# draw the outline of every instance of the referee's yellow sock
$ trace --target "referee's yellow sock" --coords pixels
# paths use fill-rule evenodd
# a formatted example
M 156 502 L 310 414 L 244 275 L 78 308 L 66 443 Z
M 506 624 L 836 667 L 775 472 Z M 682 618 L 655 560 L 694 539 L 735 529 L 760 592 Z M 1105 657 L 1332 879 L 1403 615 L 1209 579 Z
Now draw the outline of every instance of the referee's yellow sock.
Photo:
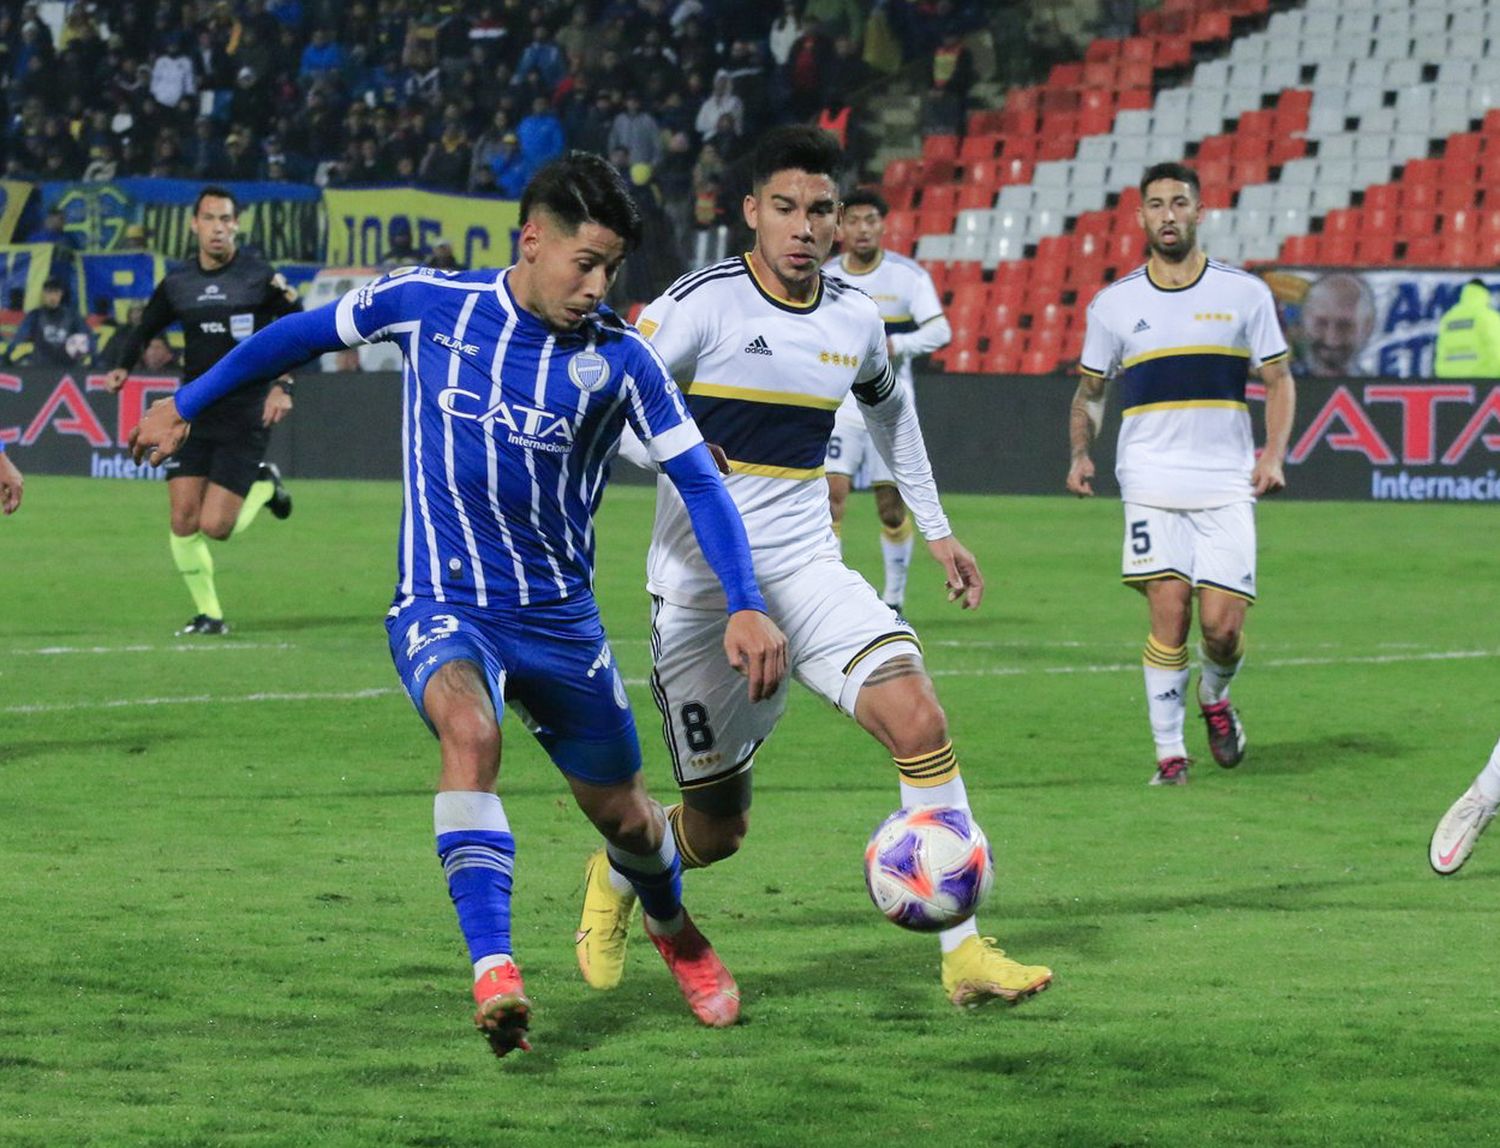
M 252 524 L 261 509 L 271 500 L 275 493 L 275 484 L 267 479 L 254 482 L 246 495 L 230 537 L 237 537 Z
M 174 564 L 183 577 L 196 608 L 196 613 L 220 620 L 223 616 L 214 582 L 214 565 L 207 539 L 201 531 L 187 537 L 170 534 L 170 545 Z

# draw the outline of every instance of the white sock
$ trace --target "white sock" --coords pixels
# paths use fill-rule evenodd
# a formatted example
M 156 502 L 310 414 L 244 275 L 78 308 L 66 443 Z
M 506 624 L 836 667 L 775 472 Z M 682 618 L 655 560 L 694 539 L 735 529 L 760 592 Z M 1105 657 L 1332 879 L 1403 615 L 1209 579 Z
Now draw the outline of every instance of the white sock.
M 607 868 L 608 880 L 611 887 L 617 894 L 623 895 L 627 894 L 634 895 L 634 890 L 628 879 L 610 864 Z
M 956 776 L 947 781 L 933 787 L 917 787 L 901 782 L 900 791 L 902 807 L 907 808 L 917 805 L 943 805 L 970 810 L 964 783 L 961 776 Z M 978 935 L 978 926 L 975 917 L 971 918 L 939 934 L 940 947 L 943 954 L 954 951 L 969 937 Z
M 513 958 L 508 954 L 493 954 L 483 957 L 474 963 L 474 977 L 477 982 L 490 969 L 507 964 L 513 964 Z
M 903 601 L 907 583 L 911 557 L 915 546 L 911 522 L 908 517 L 898 529 L 882 528 L 881 546 L 884 562 L 884 588 L 881 596 L 883 601 L 891 606 Z
M 1491 803 L 1500 803 L 1500 743 L 1497 744 L 1488 762 L 1475 780 L 1474 786 L 1484 800 Z
M 1200 704 L 1209 705 L 1222 701 L 1228 696 L 1230 684 L 1244 662 L 1244 643 L 1241 635 L 1237 655 L 1232 663 L 1225 665 L 1212 659 L 1200 641 L 1199 645 L 1200 677 L 1198 690 Z
M 1185 646 L 1167 647 L 1149 636 L 1142 659 L 1149 717 L 1158 761 L 1171 757 L 1187 756 L 1184 739 L 1185 703 L 1190 673 Z

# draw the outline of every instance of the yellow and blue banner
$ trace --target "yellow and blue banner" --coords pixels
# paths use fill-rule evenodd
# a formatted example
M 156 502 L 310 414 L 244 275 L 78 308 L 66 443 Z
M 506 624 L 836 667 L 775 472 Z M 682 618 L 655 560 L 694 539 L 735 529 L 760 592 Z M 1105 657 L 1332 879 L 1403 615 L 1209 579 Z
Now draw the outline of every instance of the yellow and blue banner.
M 401 188 L 359 190 L 328 189 L 322 194 L 327 217 L 326 262 L 331 266 L 369 267 L 378 264 L 389 249 L 393 224 L 409 227 L 415 251 L 426 251 L 440 236 L 453 242 L 455 258 L 467 268 L 504 267 L 513 262 L 515 234 L 519 226 L 519 206 L 517 202 Z

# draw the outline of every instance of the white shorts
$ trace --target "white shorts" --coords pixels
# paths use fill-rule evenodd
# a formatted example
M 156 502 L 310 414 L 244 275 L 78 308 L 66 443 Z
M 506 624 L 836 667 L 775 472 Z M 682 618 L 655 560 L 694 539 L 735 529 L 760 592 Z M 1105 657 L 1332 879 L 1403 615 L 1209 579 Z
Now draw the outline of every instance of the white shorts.
M 786 707 L 788 682 L 770 698 L 754 704 L 748 700 L 746 679 L 729 666 L 722 645 L 728 618 L 722 610 L 683 607 L 655 598 L 654 603 L 652 693 L 664 717 L 663 728 L 677 783 L 684 790 L 713 784 L 748 769 L 759 746 L 769 737 Z M 836 560 L 815 560 L 789 576 L 761 586 L 772 618 L 788 637 L 789 676 L 851 717 L 859 691 L 871 672 L 897 656 L 921 656 L 921 645 L 912 628 L 882 601 L 868 582 Z
M 894 484 L 894 479 L 884 459 L 874 445 L 863 417 L 858 409 L 848 413 L 845 407 L 840 407 L 836 414 L 834 427 L 829 443 L 825 469 L 827 473 L 848 476 L 856 488 L 863 489 L 876 484 Z
M 1254 603 L 1256 596 L 1256 535 L 1253 503 L 1247 501 L 1204 510 L 1178 510 L 1124 503 L 1125 523 L 1121 576 L 1126 583 L 1136 584 L 1164 577 L 1177 578 L 1196 587 L 1207 587 Z

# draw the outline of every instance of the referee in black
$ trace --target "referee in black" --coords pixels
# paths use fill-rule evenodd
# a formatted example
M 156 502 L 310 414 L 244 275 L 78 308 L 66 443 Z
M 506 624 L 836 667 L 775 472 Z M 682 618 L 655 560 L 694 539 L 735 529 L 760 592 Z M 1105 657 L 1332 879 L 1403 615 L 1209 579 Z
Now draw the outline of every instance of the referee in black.
M 207 539 L 222 541 L 241 534 L 264 505 L 278 518 L 287 518 L 293 505 L 274 466 L 263 461 L 271 430 L 292 408 L 292 380 L 286 377 L 230 394 L 203 412 L 194 423 L 192 437 L 166 465 L 170 505 L 170 540 L 173 559 L 193 598 L 196 613 L 179 634 L 221 635 L 229 632 L 213 581 L 214 562 Z M 107 382 L 112 393 L 121 389 L 148 342 L 173 322 L 181 322 L 185 340 L 184 379 L 199 377 L 241 341 L 279 317 L 301 309 L 300 298 L 279 273 L 255 255 L 237 250 L 238 206 L 230 190 L 210 185 L 197 194 L 190 226 L 197 243 L 197 255 L 167 275 L 155 289 L 138 324 L 126 334 Z

